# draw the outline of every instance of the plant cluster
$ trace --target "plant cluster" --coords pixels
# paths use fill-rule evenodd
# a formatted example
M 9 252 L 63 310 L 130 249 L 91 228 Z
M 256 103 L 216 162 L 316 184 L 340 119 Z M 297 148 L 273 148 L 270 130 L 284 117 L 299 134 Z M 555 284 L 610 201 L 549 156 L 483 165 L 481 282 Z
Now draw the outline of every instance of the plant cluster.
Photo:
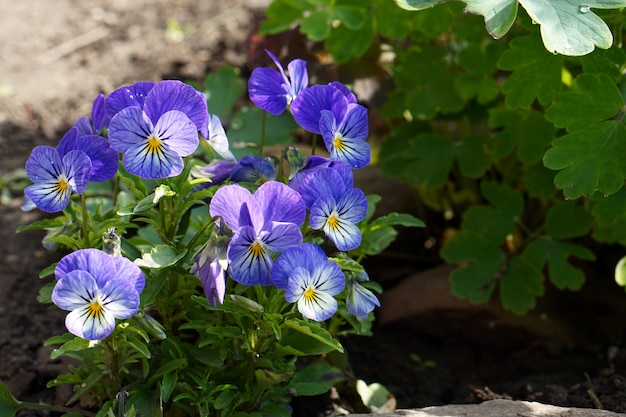
M 625 1 L 515 0 L 465 0 L 459 3 L 442 0 L 274 0 L 268 9 L 268 18 L 260 28 L 264 34 L 278 33 L 292 26 L 332 55 L 346 79 L 365 78 L 379 82 L 381 102 L 373 106 L 387 123 L 377 162 L 386 174 L 402 179 L 417 190 L 424 217 L 442 260 L 458 266 L 450 276 L 453 294 L 476 303 L 486 302 L 497 292 L 504 308 L 521 315 L 532 309 L 548 285 L 567 290 L 581 290 L 586 279 L 583 264 L 595 260 L 599 250 L 612 266 L 623 255 L 618 247 L 617 258 L 606 257 L 610 244 L 626 245 L 626 227 L 624 209 L 626 168 L 623 157 L 626 152 L 624 74 L 626 59 L 622 46 Z M 617 283 L 624 285 L 623 261 L 617 269 Z
M 53 278 L 42 290 L 38 299 L 68 312 L 65 322 L 68 333 L 50 338 L 46 344 L 57 346 L 52 357 L 66 355 L 80 362 L 48 385 L 71 384 L 75 390 L 68 403 L 82 405 L 84 415 L 110 416 L 157 415 L 290 416 L 287 404 L 292 396 L 322 394 L 342 379 L 343 348 L 337 336 L 353 333 L 369 335 L 380 287 L 370 280 L 361 263 L 365 257 L 379 253 L 393 240 L 395 225 L 422 226 L 422 222 L 412 216 L 393 213 L 373 220 L 377 196 L 369 196 L 354 186 L 353 169 L 366 167 L 370 160 L 368 112 L 348 87 L 338 82 L 310 86 L 305 62 L 298 59 L 288 63 L 288 75 L 274 55 L 268 51 L 277 68 L 255 68 L 248 82 L 249 97 L 255 105 L 273 115 L 288 114 L 305 130 L 322 137 L 329 156 L 306 155 L 291 145 L 284 148 L 279 156 L 264 156 L 265 129 L 257 133 L 256 155 L 234 156 L 219 116 L 209 113 L 206 93 L 180 81 L 142 82 L 122 87 L 94 101 L 91 117 L 81 117 L 55 147 L 36 146 L 26 163 L 26 174 L 32 183 L 25 188 L 24 211 L 35 208 L 58 215 L 27 226 L 20 230 L 46 230 L 45 247 L 62 249 L 68 253 L 40 275 Z M 18 409 L 41 407 L 17 401 L 0 384 L 0 416 L 13 416 Z

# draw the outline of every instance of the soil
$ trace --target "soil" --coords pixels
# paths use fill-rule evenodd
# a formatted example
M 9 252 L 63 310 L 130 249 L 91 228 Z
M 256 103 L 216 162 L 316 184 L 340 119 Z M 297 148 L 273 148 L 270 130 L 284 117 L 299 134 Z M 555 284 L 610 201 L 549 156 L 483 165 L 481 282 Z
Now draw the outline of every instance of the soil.
M 41 213 L 20 211 L 21 195 L 5 186 L 9 175 L 22 167 L 34 145 L 54 145 L 77 117 L 88 114 L 95 95 L 135 81 L 171 78 L 200 82 L 206 73 L 226 63 L 239 67 L 244 75 L 261 62 L 258 40 L 252 36 L 268 0 L 226 2 L 185 0 L 57 0 L 48 3 L 40 0 L 0 1 L 0 141 L 0 184 L 3 188 L 0 213 L 0 317 L 0 378 L 18 399 L 61 405 L 68 397 L 67 388 L 46 389 L 46 383 L 65 369 L 66 363 L 50 360 L 50 348 L 42 345 L 47 338 L 64 331 L 64 312 L 40 304 L 35 298 L 45 282 L 37 277 L 41 270 L 60 258 L 60 253 L 46 251 L 41 245 L 42 234 L 30 232 L 15 235 L 15 228 L 38 219 Z M 538 401 L 555 405 L 598 408 L 626 413 L 625 293 L 612 282 L 612 270 L 596 267 L 583 291 L 576 293 L 549 291 L 529 316 L 517 319 L 493 304 L 477 307 L 450 298 L 446 268 L 423 271 L 433 266 L 421 260 L 400 263 L 395 259 L 382 257 L 369 264 L 371 277 L 381 282 L 386 289 L 373 338 L 349 337 L 343 341 L 348 353 L 353 378 L 384 384 L 396 398 L 398 408 L 412 408 L 453 403 L 479 402 L 491 398 L 508 398 Z M 326 415 L 339 407 L 353 411 L 364 411 L 346 388 L 334 395 L 294 400 L 295 416 Z M 432 230 L 402 234 L 396 248 L 429 254 L 423 245 Z M 382 188 L 392 199 L 404 194 L 410 199 L 410 192 L 391 187 L 383 180 Z M 286 39 L 261 39 L 261 45 L 282 46 Z M 615 259 L 604 259 L 606 265 L 614 265 Z

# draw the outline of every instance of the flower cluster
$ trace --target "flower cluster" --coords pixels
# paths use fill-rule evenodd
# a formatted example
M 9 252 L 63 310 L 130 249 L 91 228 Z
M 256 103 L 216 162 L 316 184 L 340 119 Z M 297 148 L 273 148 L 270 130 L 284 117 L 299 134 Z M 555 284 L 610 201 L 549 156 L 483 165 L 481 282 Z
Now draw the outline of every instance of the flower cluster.
M 261 68 L 254 70 L 249 81 L 250 100 L 274 116 L 288 109 L 301 128 L 322 136 L 331 157 L 311 156 L 305 160 L 296 149 L 287 149 L 283 155 L 291 167 L 289 179 L 280 178 L 276 172 L 278 163 L 258 156 L 245 156 L 237 160 L 230 150 L 225 131 L 218 117 L 209 113 L 206 97 L 190 86 L 178 81 L 142 82 L 120 88 L 95 100 L 91 118 L 80 118 L 56 147 L 41 146 L 34 149 L 26 164 L 26 171 L 33 184 L 25 189 L 26 201 L 48 212 L 63 211 L 70 203 L 72 193 L 83 194 L 90 182 L 105 182 L 117 176 L 133 176 L 163 184 L 164 180 L 183 176 L 193 189 L 207 192 L 208 213 L 212 219 L 212 237 L 189 249 L 195 258 L 185 267 L 201 280 L 207 298 L 213 306 L 224 302 L 228 276 L 237 283 L 249 286 L 272 286 L 283 291 L 286 302 L 295 304 L 304 317 L 321 322 L 334 315 L 338 308 L 337 295 L 342 294 L 349 312 L 361 320 L 380 303 L 351 273 L 344 273 L 337 261 L 328 257 L 320 244 L 325 236 L 341 253 L 358 248 L 362 238 L 358 223 L 365 218 L 368 207 L 367 197 L 354 184 L 352 169 L 366 166 L 369 160 L 367 109 L 358 103 L 354 94 L 340 82 L 310 86 L 305 61 L 295 60 L 288 65 L 288 76 L 274 55 L 268 53 L 279 69 Z M 84 248 L 64 257 L 56 269 L 57 282 L 51 300 L 61 308 L 69 311 L 66 324 L 71 333 L 86 339 L 103 339 L 115 329 L 115 319 L 127 319 L 139 310 L 139 296 L 145 281 L 140 269 L 125 257 L 109 255 L 96 249 Z M 196 155 L 203 141 L 215 157 L 209 165 L 201 165 Z M 151 197 L 151 208 L 158 199 Z M 195 167 L 186 171 L 187 163 Z

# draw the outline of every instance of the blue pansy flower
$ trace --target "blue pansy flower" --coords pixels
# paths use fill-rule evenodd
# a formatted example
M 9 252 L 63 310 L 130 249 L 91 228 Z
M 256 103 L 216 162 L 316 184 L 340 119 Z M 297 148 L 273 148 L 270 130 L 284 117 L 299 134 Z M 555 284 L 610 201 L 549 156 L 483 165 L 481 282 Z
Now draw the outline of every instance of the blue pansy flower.
M 361 275 L 354 277 L 348 278 L 347 288 L 346 307 L 348 311 L 362 321 L 366 318 L 369 313 L 376 307 L 380 307 L 380 302 L 376 296 L 371 291 L 359 283 L 370 279 L 364 271 Z
M 34 183 L 25 188 L 25 197 L 42 210 L 46 212 L 56 212 L 61 211 L 69 204 L 71 193 L 82 194 L 88 185 L 92 169 L 92 162 L 85 152 L 78 150 L 72 150 L 61 156 L 57 150 L 48 146 L 37 146 L 33 150 L 25 165 L 27 177 Z
M 242 186 L 235 184 L 222 187 L 215 194 L 210 203 L 210 213 L 213 218 L 219 216 L 234 234 L 228 246 L 227 255 L 229 264 L 228 271 L 233 280 L 246 285 L 271 285 L 271 269 L 275 256 L 290 247 L 302 244 L 302 235 L 300 229 L 306 215 L 306 209 L 301 196 L 283 183 L 271 181 L 260 186 L 254 194 Z
M 207 300 L 215 307 L 217 302 L 223 304 L 226 287 L 226 280 L 225 271 L 228 265 L 226 253 L 230 234 L 223 224 L 218 224 L 213 232 L 209 241 L 200 254 L 196 256 L 195 262 L 189 271 L 201 280 Z
M 310 87 L 297 96 L 291 106 L 291 111 L 296 122 L 302 127 L 310 132 L 322 135 L 327 149 L 330 153 L 330 159 L 341 161 L 354 168 L 362 168 L 370 162 L 370 146 L 366 141 L 369 131 L 367 109 L 356 102 L 356 98 L 350 90 L 341 83 L 336 82 L 326 85 L 318 85 Z
M 247 182 L 257 184 L 261 184 L 275 179 L 276 177 L 275 166 L 269 161 L 261 156 L 248 155 L 238 160 L 231 173 L 230 177 L 233 182 Z
M 274 285 L 285 290 L 285 297 L 288 302 L 297 303 L 297 308 L 304 317 L 317 321 L 323 321 L 331 317 L 337 310 L 338 304 L 334 296 L 340 293 L 345 288 L 345 278 L 339 266 L 334 262 L 328 259 L 323 250 L 318 245 L 308 242 L 298 247 L 290 248 L 278 257 L 272 269 L 272 276 Z
M 343 165 L 330 168 L 321 168 L 307 176 L 302 182 L 299 190 L 307 206 L 310 210 L 309 222 L 312 229 L 323 230 L 326 235 L 336 246 L 340 251 L 348 251 L 356 248 L 361 244 L 362 234 L 356 223 L 364 219 L 367 212 L 367 199 L 362 190 L 353 187 L 353 179 L 351 170 Z
M 89 182 L 104 182 L 114 177 L 118 170 L 118 163 L 119 159 L 117 151 L 111 148 L 109 141 L 104 137 L 92 134 L 81 135 L 79 128 L 73 127 L 63 136 L 56 149 L 62 157 L 72 150 L 80 150 L 86 153 L 90 159 L 92 164 L 92 168 Z
M 210 115 L 208 125 L 209 132 L 208 143 L 211 149 L 222 159 L 230 161 L 235 161 L 236 159 L 230 150 L 228 139 L 221 121 L 217 115 Z
M 139 268 L 125 257 L 115 257 L 97 249 L 82 249 L 65 256 L 58 264 L 55 270 L 57 281 L 51 297 L 53 302 L 60 308 L 71 312 L 66 317 L 65 324 L 69 332 L 87 340 L 102 340 L 114 331 L 116 319 L 128 319 L 138 312 L 139 296 L 145 285 L 145 277 Z
M 271 58 L 279 70 L 268 68 L 257 68 L 253 70 L 248 82 L 249 97 L 256 106 L 276 116 L 284 112 L 289 105 L 298 95 L 302 91 L 308 87 L 308 73 L 306 67 L 306 62 L 300 59 L 295 59 L 288 64 L 289 77 L 287 77 L 283 68 L 274 54 L 267 50 L 266 51 Z
M 206 104 L 192 87 L 179 82 L 165 81 L 154 86 L 146 95 L 142 107 L 132 105 L 121 109 L 111 119 L 108 136 L 112 148 L 123 153 L 123 165 L 131 174 L 150 179 L 160 179 L 178 175 L 183 169 L 183 157 L 191 154 L 196 150 L 199 143 L 198 134 L 198 111 L 204 112 L 202 119 L 207 125 Z M 112 92 L 113 102 L 121 101 Z

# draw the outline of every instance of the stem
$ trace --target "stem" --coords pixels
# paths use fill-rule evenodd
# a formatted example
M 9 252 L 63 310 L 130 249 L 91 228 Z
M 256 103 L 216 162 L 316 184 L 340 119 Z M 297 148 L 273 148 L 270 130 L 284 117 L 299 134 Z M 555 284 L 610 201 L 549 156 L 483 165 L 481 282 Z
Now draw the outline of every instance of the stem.
M 77 412 L 81 414 L 86 417 L 95 417 L 97 414 L 86 410 L 67 407 L 61 406 L 50 405 L 27 402 L 20 402 L 19 408 L 25 410 L 30 410 L 43 411 L 64 413 Z
M 266 112 L 262 112 L 261 127 L 261 132 L 259 148 L 259 156 L 263 156 L 263 151 L 265 140 L 265 136 L 266 116 Z
M 81 227 L 85 248 L 89 248 L 90 244 L 88 226 L 88 213 L 86 205 L 86 198 L 84 192 L 81 196 L 81 202 L 82 218 Z
M 317 135 L 314 135 L 312 140 L 311 149 L 311 155 L 315 155 L 317 140 Z

